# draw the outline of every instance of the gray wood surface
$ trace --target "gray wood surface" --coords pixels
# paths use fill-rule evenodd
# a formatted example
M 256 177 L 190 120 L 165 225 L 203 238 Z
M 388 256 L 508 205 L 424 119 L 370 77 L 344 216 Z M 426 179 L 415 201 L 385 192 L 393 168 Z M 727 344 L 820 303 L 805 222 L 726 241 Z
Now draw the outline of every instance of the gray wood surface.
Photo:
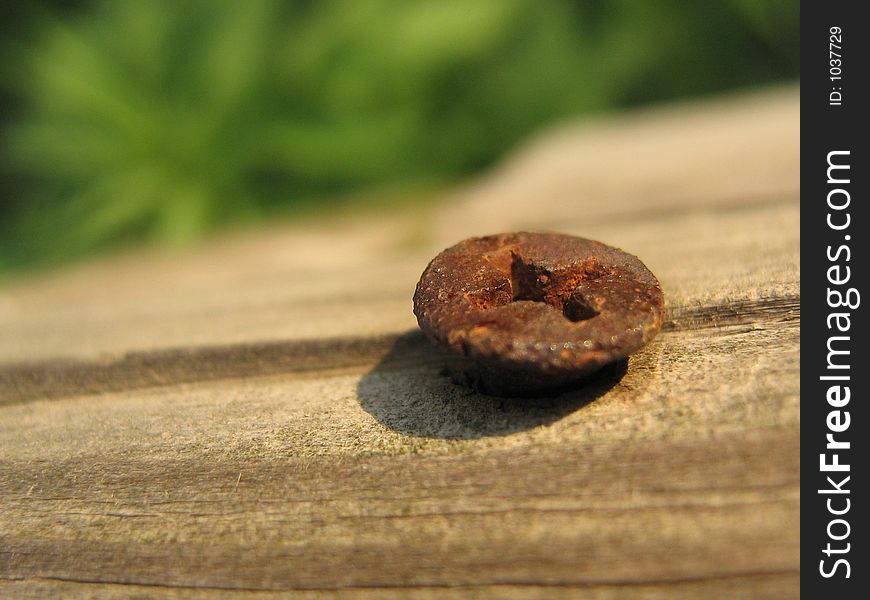
M 520 148 L 492 172 L 418 208 L 351 214 L 218 237 L 196 248 L 135 252 L 0 285 L 0 596 L 239 598 L 243 597 L 432 598 L 459 597 L 542 598 L 795 598 L 799 592 L 799 91 L 783 88 L 742 96 L 658 108 L 589 123 L 559 125 Z M 662 281 L 668 304 L 667 323 L 658 338 L 624 364 L 610 368 L 588 386 L 555 398 L 526 401 L 487 398 L 455 385 L 440 374 L 443 359 L 415 330 L 410 300 L 417 277 L 435 252 L 464 237 L 525 228 L 557 230 L 602 240 L 638 255 Z

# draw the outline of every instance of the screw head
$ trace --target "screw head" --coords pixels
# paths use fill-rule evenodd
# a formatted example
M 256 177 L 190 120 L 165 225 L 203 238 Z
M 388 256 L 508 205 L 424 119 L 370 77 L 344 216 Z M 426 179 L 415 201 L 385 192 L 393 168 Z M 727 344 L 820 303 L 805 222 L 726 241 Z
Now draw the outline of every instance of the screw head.
M 471 238 L 446 249 L 432 260 L 420 278 L 414 296 L 414 311 L 421 329 L 442 348 L 462 359 L 459 368 L 460 377 L 482 392 L 505 396 L 537 395 L 560 388 L 589 376 L 607 364 L 624 358 L 651 340 L 661 328 L 665 303 L 659 282 L 637 257 L 599 242 L 563 234 L 518 232 Z

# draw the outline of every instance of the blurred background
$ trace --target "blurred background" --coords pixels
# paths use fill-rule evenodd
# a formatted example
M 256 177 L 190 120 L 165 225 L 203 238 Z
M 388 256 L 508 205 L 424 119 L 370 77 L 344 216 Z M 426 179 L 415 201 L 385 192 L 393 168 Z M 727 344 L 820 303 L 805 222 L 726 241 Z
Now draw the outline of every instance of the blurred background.
M 290 220 L 360 205 L 378 211 L 422 201 L 491 165 L 530 133 L 554 121 L 675 99 L 798 78 L 799 0 L 656 1 L 416 0 L 342 0 L 328 1 L 229 0 L 43 1 L 0 3 L 0 278 L 138 244 L 187 244 L 214 230 L 278 219 Z

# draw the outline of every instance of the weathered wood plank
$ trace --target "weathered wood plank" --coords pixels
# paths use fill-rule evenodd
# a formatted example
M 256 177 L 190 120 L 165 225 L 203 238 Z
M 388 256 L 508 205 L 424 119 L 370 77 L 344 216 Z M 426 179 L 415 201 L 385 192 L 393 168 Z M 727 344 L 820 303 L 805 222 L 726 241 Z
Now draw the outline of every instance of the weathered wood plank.
M 794 589 L 798 563 L 799 509 L 796 323 L 778 320 L 746 327 L 668 333 L 634 360 L 621 380 L 590 404 L 584 395 L 528 405 L 471 396 L 438 376 L 436 364 L 387 365 L 361 377 L 352 374 L 306 379 L 271 377 L 234 386 L 208 383 L 86 398 L 76 397 L 6 406 L 1 440 L 11 451 L 2 464 L 0 538 L 9 565 L 5 576 L 142 583 L 181 588 L 310 589 L 469 586 L 558 583 L 583 589 L 638 588 L 703 581 L 730 582 L 768 576 L 791 577 L 784 590 Z
M 713 580 L 796 573 L 798 483 L 795 478 L 798 443 L 793 434 L 768 428 L 749 435 L 737 431 L 711 439 L 660 443 L 654 446 L 602 443 L 563 448 L 547 445 L 536 449 L 518 448 L 462 455 L 350 458 L 342 460 L 288 458 L 283 461 L 154 461 L 131 459 L 97 463 L 75 460 L 16 469 L 20 482 L 6 482 L 3 548 L 11 565 L 6 578 L 44 578 L 167 586 L 257 589 L 323 589 L 407 586 L 504 585 L 552 581 L 575 586 L 639 586 L 695 580 Z M 716 446 L 716 462 L 710 462 L 710 443 Z
M 797 90 L 791 90 L 710 106 L 644 113 L 575 132 L 557 133 L 522 151 L 496 175 L 457 194 L 454 200 L 423 209 L 380 214 L 373 218 L 337 219 L 220 239 L 192 252 L 143 253 L 103 261 L 0 287 L 0 363 L 39 360 L 51 357 L 90 358 L 164 348 L 399 333 L 415 326 L 409 307 L 413 286 L 429 259 L 445 247 L 467 236 L 526 228 L 549 228 L 601 240 L 639 255 L 662 281 L 671 305 L 798 294 L 798 179 L 799 151 Z
M 161 256 L 132 255 L 0 287 L 0 540 L 0 596 L 235 598 L 247 595 L 312 597 L 698 598 L 733 597 L 795 598 L 799 590 L 799 257 L 796 120 L 797 93 L 793 90 L 727 103 L 646 114 L 544 139 L 483 182 L 427 215 L 399 214 L 384 220 L 278 229 L 261 237 L 216 241 L 199 250 Z M 668 322 L 654 343 L 583 388 L 550 400 L 514 401 L 473 394 L 439 374 L 443 359 L 413 329 L 409 295 L 427 259 L 456 235 L 541 226 L 594 237 L 637 253 L 662 280 L 668 304 Z M 636 156 L 637 173 L 627 167 L 609 188 L 602 170 L 616 155 Z M 672 148 L 693 148 L 687 163 L 663 159 Z M 583 194 L 608 191 L 605 202 L 589 203 Z M 534 189 L 546 194 L 547 202 L 529 201 Z

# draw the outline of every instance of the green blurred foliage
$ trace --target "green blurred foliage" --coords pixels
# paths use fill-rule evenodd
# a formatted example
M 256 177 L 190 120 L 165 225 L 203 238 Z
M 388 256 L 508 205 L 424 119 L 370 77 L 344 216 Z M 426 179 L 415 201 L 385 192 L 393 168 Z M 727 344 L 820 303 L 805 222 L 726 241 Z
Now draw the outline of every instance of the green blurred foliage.
M 798 73 L 798 0 L 735 0 L 719 2 L 596 0 L 581 2 L 526 0 L 349 0 L 280 2 L 276 0 L 105 0 L 62 10 L 50 4 L 18 12 L 13 24 L 0 29 L 0 83 L 5 101 L 0 144 L 0 176 L 4 185 L 0 214 L 0 271 L 61 261 L 111 246 L 138 241 L 186 242 L 217 226 L 310 209 L 327 210 L 339 199 L 362 190 L 440 185 L 483 168 L 540 125 L 567 116 L 796 77 Z

